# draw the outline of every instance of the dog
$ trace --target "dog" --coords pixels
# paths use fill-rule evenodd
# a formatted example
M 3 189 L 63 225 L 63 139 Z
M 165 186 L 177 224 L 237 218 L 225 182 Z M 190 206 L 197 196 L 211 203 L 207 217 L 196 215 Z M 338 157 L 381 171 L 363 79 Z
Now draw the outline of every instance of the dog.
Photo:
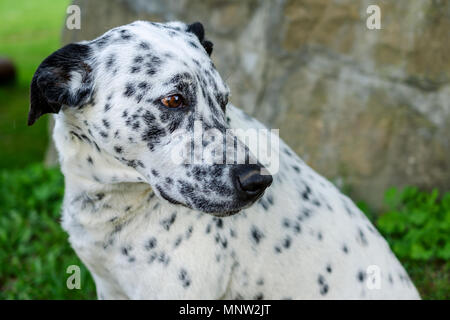
M 265 130 L 265 126 L 228 102 L 229 90 L 210 59 L 213 46 L 207 39 L 201 23 L 186 24 L 181 22 L 159 23 L 137 21 L 130 24 L 112 29 L 96 39 L 67 45 L 45 59 L 34 74 L 31 84 L 29 126 L 45 113 L 54 113 L 55 125 L 53 136 L 66 182 L 61 225 L 68 232 L 71 245 L 93 276 L 99 299 L 420 299 L 419 294 L 387 243 L 361 211 L 331 183 L 311 169 L 276 134 L 268 134 L 276 146 L 265 149 L 280 160 L 275 173 L 255 155 L 261 154 L 238 133 L 229 132 L 231 128 Z M 194 146 L 204 147 L 203 158 L 195 163 L 176 163 L 172 150 L 184 150 Z M 215 162 L 219 156 L 232 156 L 237 152 L 243 155 L 244 162 Z M 213 131 L 209 138 L 190 138 L 196 127 L 206 132 Z M 224 140 L 233 142 L 224 146 Z

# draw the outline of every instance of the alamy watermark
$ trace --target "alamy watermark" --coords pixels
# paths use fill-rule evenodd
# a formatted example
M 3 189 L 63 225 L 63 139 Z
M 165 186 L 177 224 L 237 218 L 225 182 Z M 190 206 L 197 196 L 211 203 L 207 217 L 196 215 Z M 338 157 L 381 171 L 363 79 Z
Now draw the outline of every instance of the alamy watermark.
M 366 281 L 366 287 L 370 290 L 380 290 L 381 288 L 381 270 L 379 266 L 375 265 L 369 265 L 366 270 L 366 276 L 367 274 Z
M 187 135 L 185 130 L 175 131 L 171 136 L 171 160 L 174 165 L 188 164 L 192 165 L 249 164 L 261 163 L 264 167 L 259 174 L 266 175 L 278 173 L 279 167 L 279 129 L 256 129 L 252 128 L 244 129 L 228 129 L 224 132 L 214 128 L 203 130 L 203 125 L 201 121 L 194 121 L 193 133 Z
M 369 5 L 366 10 L 366 13 L 370 15 L 369 16 L 366 21 L 366 25 L 369 30 L 377 30 L 381 29 L 381 10 L 379 6 L 377 5 Z
M 68 5 L 66 12 L 68 16 L 67 15 L 66 22 L 66 26 L 68 30 L 81 29 L 81 10 L 79 6 L 77 5 L 70 5 L 69 7 Z
M 366 9 L 366 13 L 370 15 L 366 18 L 366 27 L 370 30 L 381 30 L 381 8 L 377 5 L 369 5 Z M 81 29 L 81 8 L 77 5 L 69 5 L 66 10 L 67 15 L 66 22 L 66 26 L 68 30 Z
M 71 275 L 66 279 L 66 285 L 69 290 L 77 289 L 81 289 L 81 271 L 79 266 L 75 265 L 71 265 L 67 267 L 66 272 L 66 273 Z

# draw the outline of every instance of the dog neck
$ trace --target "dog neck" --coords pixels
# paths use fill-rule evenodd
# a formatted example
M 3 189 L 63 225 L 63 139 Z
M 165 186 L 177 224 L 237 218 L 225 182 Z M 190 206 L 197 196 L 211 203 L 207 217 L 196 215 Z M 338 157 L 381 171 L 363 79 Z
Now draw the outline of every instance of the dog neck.
M 65 177 L 65 202 L 70 202 L 72 208 L 79 210 L 79 214 L 96 212 L 98 216 L 110 212 L 121 212 L 125 214 L 149 203 L 149 198 L 155 197 L 151 188 L 137 171 L 123 164 L 105 151 L 99 148 L 89 133 L 80 125 L 62 112 L 55 116 L 55 126 L 53 138 L 58 151 L 61 170 Z

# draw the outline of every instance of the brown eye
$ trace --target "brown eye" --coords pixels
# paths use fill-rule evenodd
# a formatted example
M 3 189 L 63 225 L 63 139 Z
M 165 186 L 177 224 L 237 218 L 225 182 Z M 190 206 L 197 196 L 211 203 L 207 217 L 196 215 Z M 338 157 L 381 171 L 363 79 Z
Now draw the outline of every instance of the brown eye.
M 169 108 L 177 108 L 183 106 L 184 100 L 182 96 L 178 94 L 176 94 L 163 98 L 161 101 L 163 105 Z

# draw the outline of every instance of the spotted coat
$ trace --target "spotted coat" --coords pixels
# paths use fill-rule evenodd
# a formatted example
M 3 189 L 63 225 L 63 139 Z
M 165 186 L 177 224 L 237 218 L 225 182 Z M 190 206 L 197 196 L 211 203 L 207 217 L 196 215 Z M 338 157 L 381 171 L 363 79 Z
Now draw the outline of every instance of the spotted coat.
M 190 135 L 197 119 L 203 129 L 215 129 L 229 137 L 228 128 L 265 128 L 262 124 L 227 102 L 229 91 L 210 59 L 212 44 L 204 38 L 203 27 L 199 24 L 188 25 L 178 22 L 163 24 L 140 21 L 109 31 L 97 39 L 63 47 L 43 62 L 34 76 L 31 89 L 30 125 L 44 113 L 55 113 L 54 137 L 65 179 L 65 190 L 62 225 L 69 234 L 71 244 L 94 278 L 99 299 L 417 299 L 420 295 L 383 238 L 360 210 L 332 184 L 309 167 L 281 139 L 278 147 L 270 151 L 280 159 L 279 171 L 273 174 L 273 182 L 261 198 L 250 201 L 240 200 L 231 178 L 233 165 L 176 165 L 169 161 L 171 151 L 176 147 L 175 134 Z M 162 98 L 173 93 L 182 93 L 186 107 L 170 111 L 160 103 Z M 379 289 L 371 289 L 367 269 L 375 265 L 380 272 Z M 247 153 L 255 161 L 257 152 L 242 142 L 243 137 L 238 137 L 236 148 Z M 210 140 L 212 146 L 221 142 Z

